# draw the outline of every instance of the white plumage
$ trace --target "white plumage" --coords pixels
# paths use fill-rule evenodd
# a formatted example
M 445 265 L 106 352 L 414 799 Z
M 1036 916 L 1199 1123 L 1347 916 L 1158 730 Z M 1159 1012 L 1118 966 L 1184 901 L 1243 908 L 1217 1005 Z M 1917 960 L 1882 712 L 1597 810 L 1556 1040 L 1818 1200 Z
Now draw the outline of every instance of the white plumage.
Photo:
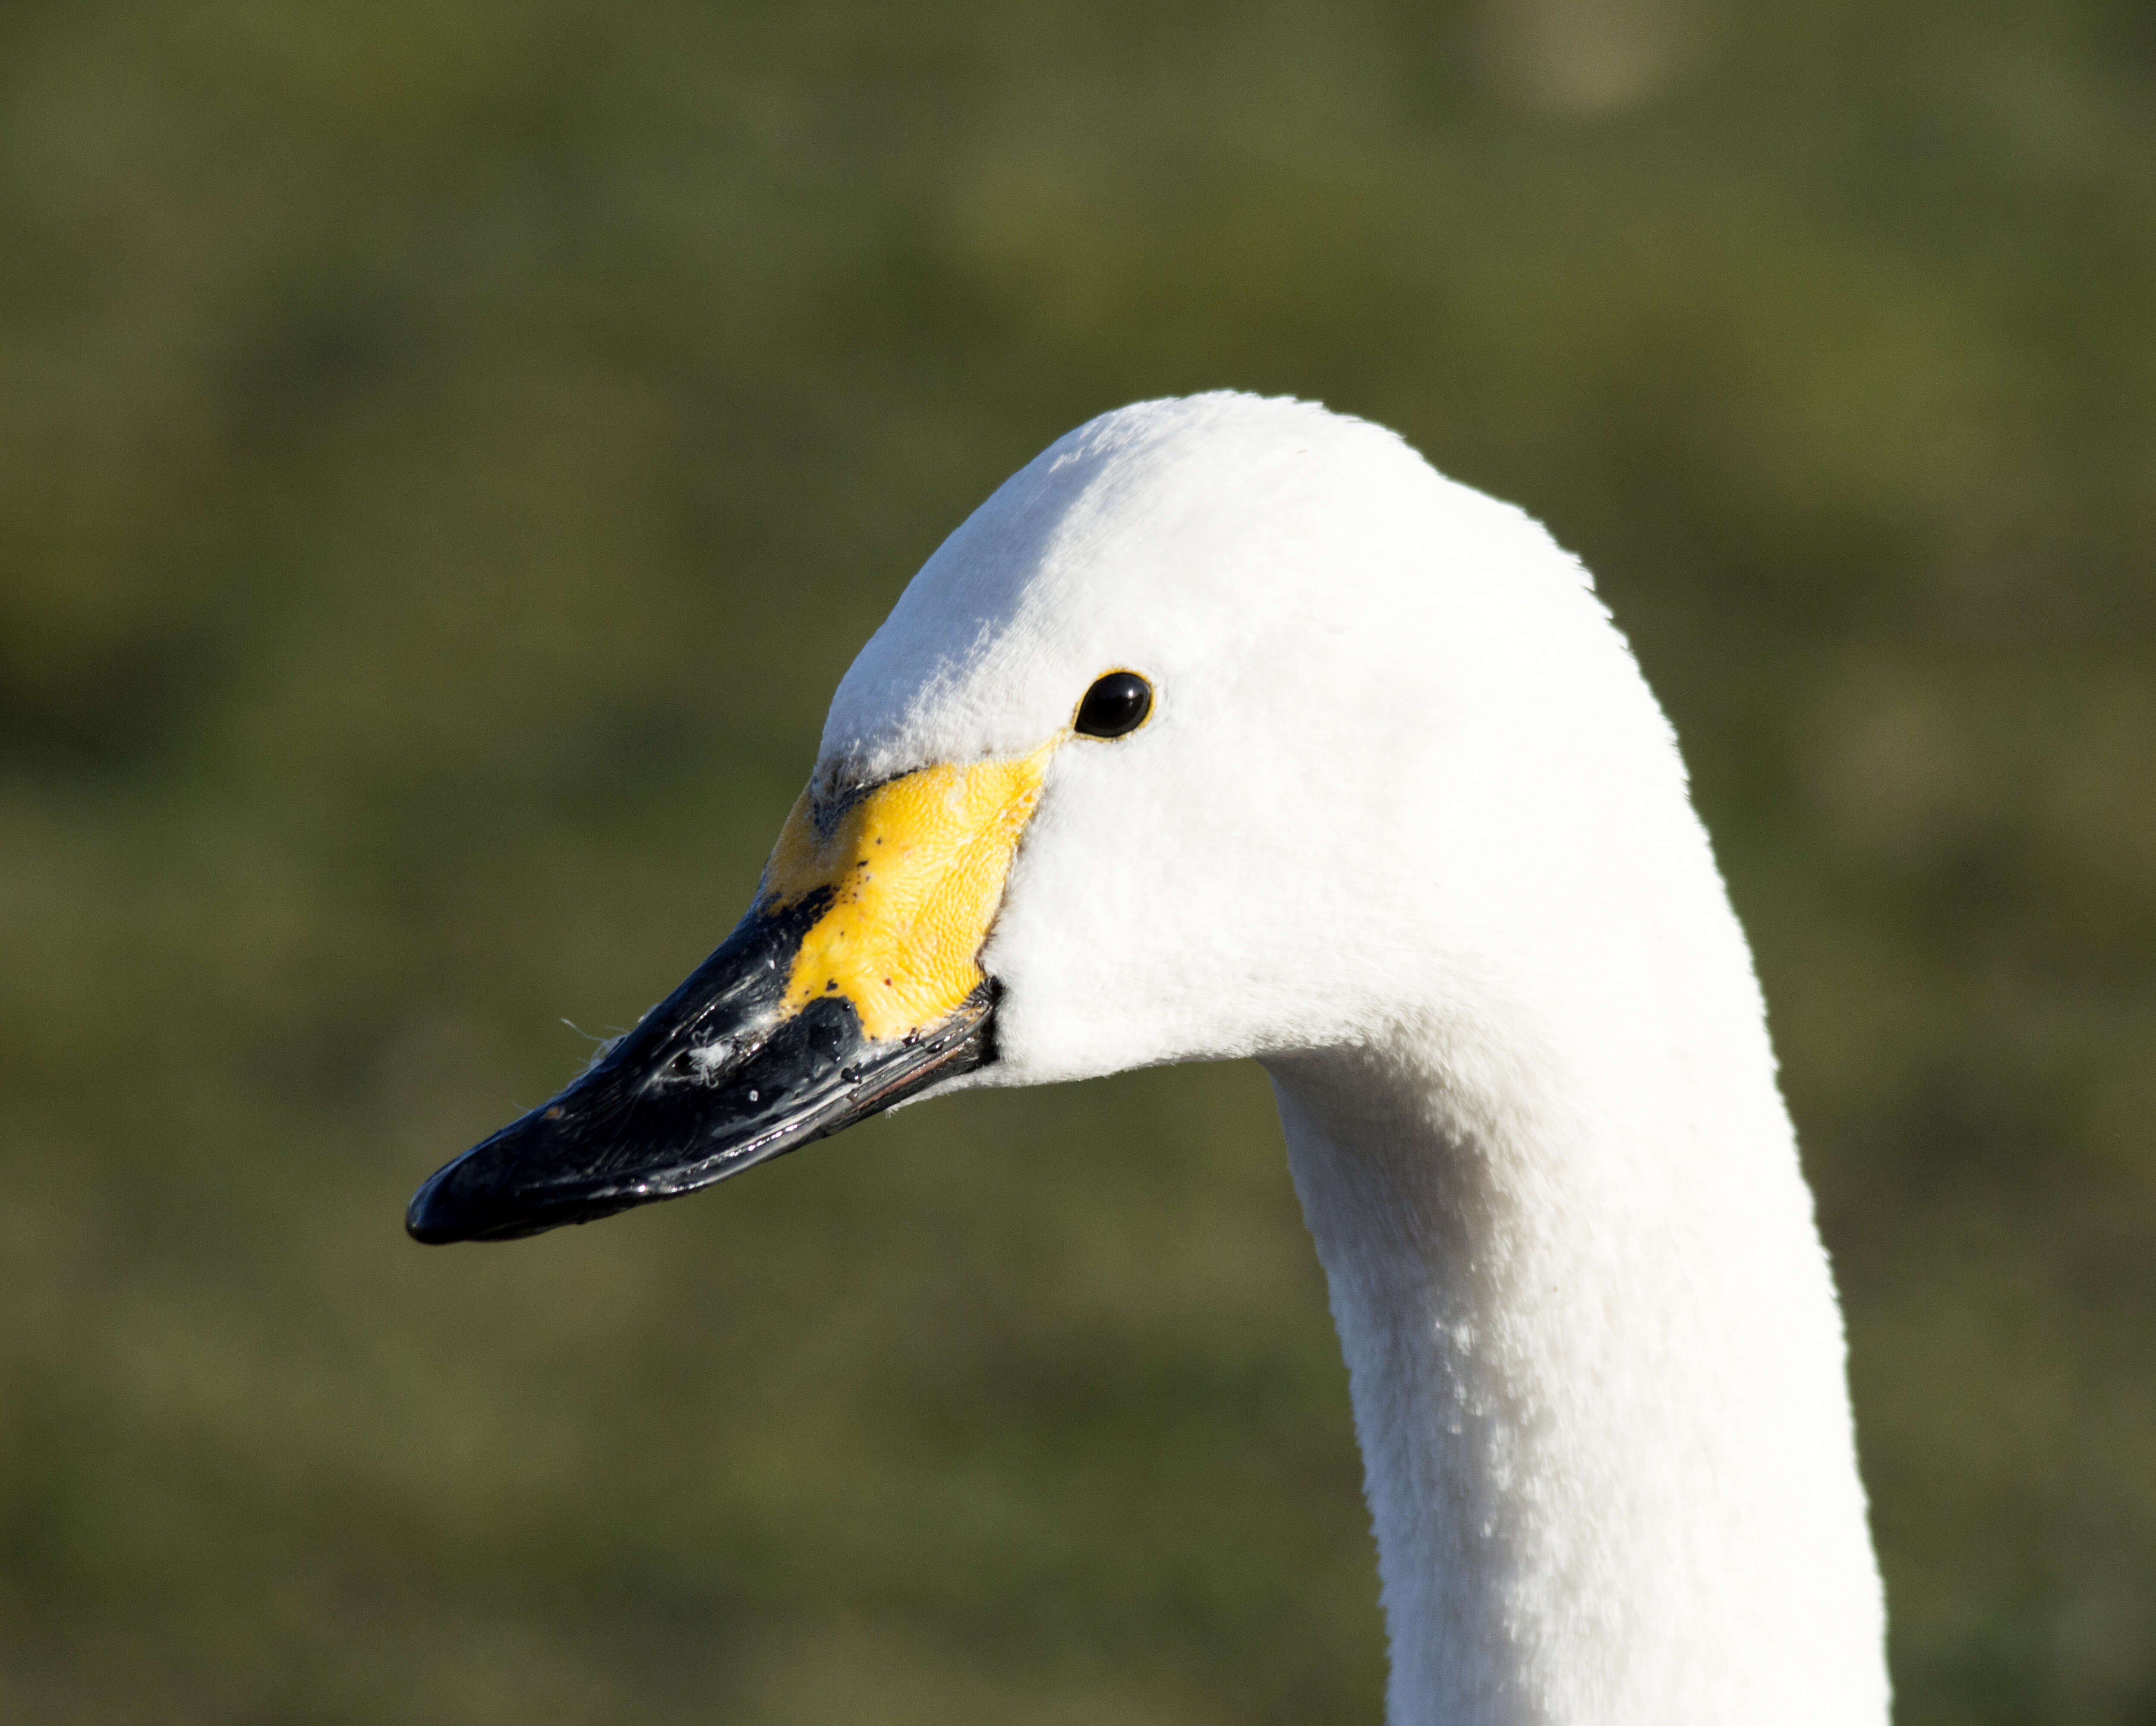
M 1350 1370 L 1392 1647 L 1392 1726 L 1876 1726 L 1887 1714 L 1881 1595 L 1854 1456 L 1838 1309 L 1774 1073 L 1758 989 L 1666 723 L 1582 569 L 1526 516 L 1439 476 L 1395 435 L 1304 403 L 1219 394 L 1127 408 L 1072 432 L 1009 481 L 932 557 L 841 683 L 818 765 L 826 785 L 1029 750 L 1067 723 L 1074 696 L 1109 668 L 1140 670 L 1158 691 L 1152 718 L 1127 739 L 1057 751 L 982 961 L 1002 987 L 998 1062 L 955 1084 L 1044 1083 L 1170 1061 L 1255 1056 L 1268 1068 Z

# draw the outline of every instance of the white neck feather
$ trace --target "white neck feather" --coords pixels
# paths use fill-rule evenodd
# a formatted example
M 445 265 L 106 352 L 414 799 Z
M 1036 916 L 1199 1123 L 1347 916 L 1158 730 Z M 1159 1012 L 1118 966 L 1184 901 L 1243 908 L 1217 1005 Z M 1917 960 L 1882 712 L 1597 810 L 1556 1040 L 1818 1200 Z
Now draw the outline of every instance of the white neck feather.
M 1605 975 L 1565 999 L 1488 1001 L 1403 1025 L 1382 1045 L 1270 1060 L 1296 1186 L 1323 1262 L 1351 1377 L 1392 1647 L 1391 1726 L 1877 1726 L 1887 1717 L 1881 1596 L 1854 1461 L 1839 1312 L 1772 1068 L 1749 963 L 1717 886 L 1689 940 L 1661 931 L 1661 989 Z

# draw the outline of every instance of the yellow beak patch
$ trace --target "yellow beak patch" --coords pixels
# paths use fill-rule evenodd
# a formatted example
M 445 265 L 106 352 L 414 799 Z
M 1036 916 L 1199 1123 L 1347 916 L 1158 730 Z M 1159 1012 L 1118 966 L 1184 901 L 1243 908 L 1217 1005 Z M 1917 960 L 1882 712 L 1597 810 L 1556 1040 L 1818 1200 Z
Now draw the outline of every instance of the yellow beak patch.
M 918 770 L 874 788 L 844 807 L 825 827 L 819 825 L 808 789 L 796 802 L 766 868 L 757 909 L 774 912 L 822 889 L 831 890 L 833 902 L 804 937 L 795 957 L 782 1011 L 788 1015 L 827 994 L 851 1001 L 867 1039 L 888 1041 L 934 1026 L 949 1016 L 985 980 L 977 959 L 997 912 L 1020 837 L 1037 804 L 1048 760 L 1061 736 L 1027 756 Z

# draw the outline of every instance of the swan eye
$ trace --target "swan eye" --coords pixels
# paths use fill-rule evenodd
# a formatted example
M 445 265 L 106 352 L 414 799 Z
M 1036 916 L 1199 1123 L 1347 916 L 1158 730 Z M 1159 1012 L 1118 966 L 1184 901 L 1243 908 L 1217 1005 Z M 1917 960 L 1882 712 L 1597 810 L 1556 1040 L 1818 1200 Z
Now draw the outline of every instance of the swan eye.
M 1101 677 L 1091 686 L 1080 705 L 1073 726 L 1077 733 L 1102 738 L 1117 738 L 1137 728 L 1147 718 L 1152 702 L 1152 688 L 1144 678 L 1130 671 L 1113 671 Z

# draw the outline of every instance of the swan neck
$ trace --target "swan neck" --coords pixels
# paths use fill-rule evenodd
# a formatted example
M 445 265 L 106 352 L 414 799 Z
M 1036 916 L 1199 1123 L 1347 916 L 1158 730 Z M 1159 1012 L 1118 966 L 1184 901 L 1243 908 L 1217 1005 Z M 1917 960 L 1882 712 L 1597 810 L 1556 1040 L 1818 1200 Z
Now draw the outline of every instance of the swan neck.
M 1325 1271 L 1350 1376 L 1391 1646 L 1390 1726 L 1724 1726 L 1732 1722 L 1879 1726 L 1887 1714 L 1880 1593 L 1854 1457 L 1839 1314 L 1789 1128 L 1763 1051 L 1720 1050 L 1715 1070 L 1747 1074 L 1710 1086 L 1687 1081 L 1699 1056 L 1626 1050 L 1620 1086 L 1516 1048 L 1506 1059 L 1448 1040 L 1440 1025 L 1394 1045 L 1270 1061 L 1296 1182 Z

